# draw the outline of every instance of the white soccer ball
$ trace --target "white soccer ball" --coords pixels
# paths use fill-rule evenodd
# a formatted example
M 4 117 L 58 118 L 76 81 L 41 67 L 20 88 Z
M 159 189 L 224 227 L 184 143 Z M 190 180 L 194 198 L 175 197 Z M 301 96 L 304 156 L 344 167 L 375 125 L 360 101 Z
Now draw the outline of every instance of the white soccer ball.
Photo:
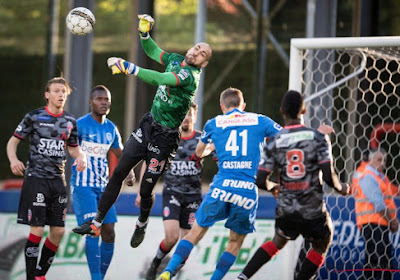
M 95 22 L 95 18 L 92 12 L 88 9 L 84 7 L 78 7 L 73 9 L 68 13 L 68 14 L 66 18 L 66 25 L 67 27 L 71 32 L 72 33 L 76 35 L 86 35 L 90 33 L 93 29 Z

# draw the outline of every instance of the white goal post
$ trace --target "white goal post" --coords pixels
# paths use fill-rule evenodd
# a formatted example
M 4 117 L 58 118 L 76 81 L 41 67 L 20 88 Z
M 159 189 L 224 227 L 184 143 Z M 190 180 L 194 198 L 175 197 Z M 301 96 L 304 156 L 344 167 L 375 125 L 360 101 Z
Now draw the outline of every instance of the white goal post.
M 400 37 L 349 37 L 345 38 L 324 38 L 292 39 L 290 49 L 289 89 L 301 92 L 305 98 L 307 111 L 304 122 L 309 126 L 316 128 L 323 122 L 333 126 L 336 132 L 331 137 L 335 168 L 342 182 L 350 183 L 355 170 L 362 160 L 363 155 L 373 148 L 382 148 L 387 151 L 388 158 L 386 166 L 386 174 L 396 184 L 400 184 Z M 328 209 L 334 222 L 334 239 L 325 263 L 316 279 L 361 279 L 364 257 L 364 243 L 355 224 L 354 200 L 351 196 L 343 198 L 324 186 Z M 394 269 L 398 269 L 400 254 L 399 234 L 392 235 Z M 395 202 L 400 208 L 400 199 Z M 400 272 L 394 272 L 400 276 Z

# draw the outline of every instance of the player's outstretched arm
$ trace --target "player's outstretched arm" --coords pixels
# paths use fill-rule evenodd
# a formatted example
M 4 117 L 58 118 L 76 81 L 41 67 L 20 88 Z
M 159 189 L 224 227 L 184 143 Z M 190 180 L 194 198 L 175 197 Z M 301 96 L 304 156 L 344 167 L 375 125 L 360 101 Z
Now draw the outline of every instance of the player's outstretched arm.
M 136 76 L 145 82 L 152 85 L 162 85 L 177 86 L 179 83 L 179 79 L 175 73 L 171 72 L 166 72 L 162 73 L 152 70 L 142 68 L 132 63 L 121 58 L 114 57 L 110 57 L 107 61 L 108 66 L 111 70 L 113 75 L 117 74 L 134 75 Z
M 14 136 L 12 136 L 9 140 L 7 144 L 6 151 L 7 149 L 7 155 L 10 162 L 10 168 L 13 174 L 18 176 L 22 176 L 24 175 L 25 167 L 23 163 L 18 159 L 17 154 L 17 149 L 19 142 L 20 144 L 20 139 L 19 139 Z

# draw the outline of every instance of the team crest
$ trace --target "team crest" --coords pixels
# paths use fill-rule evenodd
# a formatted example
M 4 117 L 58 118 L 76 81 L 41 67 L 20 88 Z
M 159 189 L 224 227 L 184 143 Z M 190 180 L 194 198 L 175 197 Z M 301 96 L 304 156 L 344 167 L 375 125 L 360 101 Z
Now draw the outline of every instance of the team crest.
M 168 217 L 170 214 L 170 209 L 167 205 L 166 207 L 164 207 L 163 211 L 163 215 L 164 217 Z
M 106 134 L 106 139 L 109 141 L 113 140 L 112 139 L 112 134 L 108 132 Z

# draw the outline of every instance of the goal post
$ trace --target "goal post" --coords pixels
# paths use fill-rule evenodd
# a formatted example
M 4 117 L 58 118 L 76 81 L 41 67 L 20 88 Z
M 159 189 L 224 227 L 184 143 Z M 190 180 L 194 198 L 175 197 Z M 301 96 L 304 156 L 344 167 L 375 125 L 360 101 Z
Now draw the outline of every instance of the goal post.
M 298 90 L 304 95 L 306 106 L 305 124 L 316 129 L 322 122 L 334 126 L 335 134 L 331 137 L 335 168 L 342 182 L 351 182 L 352 177 L 364 154 L 371 148 L 381 147 L 387 151 L 388 157 L 386 167 L 386 174 L 396 184 L 400 184 L 400 37 L 349 37 L 345 38 L 312 38 L 291 40 L 290 53 L 289 90 Z M 324 185 L 328 210 L 334 221 L 334 238 L 325 263 L 319 273 L 318 279 L 360 279 L 364 258 L 364 245 L 358 229 L 355 224 L 354 197 L 341 197 Z M 393 264 L 397 265 L 400 254 L 399 234 L 391 235 L 393 247 Z M 395 202 L 400 208 L 400 200 Z

